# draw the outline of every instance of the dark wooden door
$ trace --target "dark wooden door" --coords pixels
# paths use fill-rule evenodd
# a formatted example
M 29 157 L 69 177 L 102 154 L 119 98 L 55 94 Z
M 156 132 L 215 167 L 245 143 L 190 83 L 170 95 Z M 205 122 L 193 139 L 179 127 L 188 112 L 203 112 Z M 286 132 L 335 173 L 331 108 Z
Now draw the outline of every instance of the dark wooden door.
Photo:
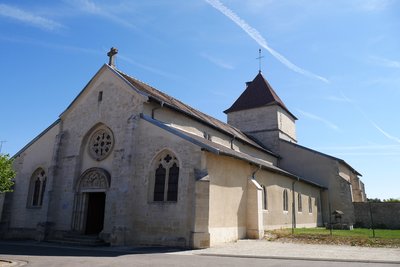
M 88 193 L 88 203 L 87 210 L 86 227 L 85 234 L 97 234 L 101 232 L 103 228 L 104 224 L 105 197 L 105 193 L 103 192 L 97 192 L 95 193 Z

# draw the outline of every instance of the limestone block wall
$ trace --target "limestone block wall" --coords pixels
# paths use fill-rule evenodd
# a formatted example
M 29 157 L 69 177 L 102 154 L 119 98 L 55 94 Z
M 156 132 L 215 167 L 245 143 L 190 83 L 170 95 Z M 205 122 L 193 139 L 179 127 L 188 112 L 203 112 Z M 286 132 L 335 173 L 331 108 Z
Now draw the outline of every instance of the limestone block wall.
M 328 190 L 325 201 L 322 201 L 322 207 L 323 215 L 322 219 L 324 223 L 328 223 L 330 219 L 329 204 L 332 210 L 340 210 L 344 212 L 342 222 L 350 225 L 354 225 L 354 209 L 352 203 L 352 192 L 350 182 L 339 175 L 339 162 L 336 160 L 320 153 L 285 141 L 280 141 L 280 154 L 282 158 L 279 163 L 280 167 L 308 180 L 315 182 L 329 189 Z
M 353 198 L 353 202 L 363 202 L 367 201 L 364 191 L 364 186 L 360 179 L 357 175 L 352 174 L 350 177 L 350 179 L 352 187 Z
M 195 183 L 195 193 L 194 220 L 194 224 L 192 236 L 191 240 L 192 242 L 191 244 L 193 248 L 205 248 L 210 247 L 209 219 L 209 211 L 210 207 L 209 203 L 210 197 L 210 182 L 208 172 L 204 170 L 204 173 L 199 175 L 195 175 L 196 182 Z M 205 177 L 204 174 L 208 174 Z
M 279 129 L 282 134 L 280 135 L 281 139 L 286 139 L 284 140 L 290 141 L 297 142 L 296 131 L 295 121 L 293 117 L 292 116 L 288 114 L 289 113 L 279 106 L 278 107 L 278 115 L 277 113 L 278 119 L 278 125 Z
M 356 226 L 360 227 L 371 228 L 372 223 L 371 220 L 371 212 L 373 224 L 375 229 L 400 229 L 400 203 L 377 203 L 359 202 L 354 204 Z
M 279 131 L 259 131 L 261 132 L 257 132 L 249 133 L 249 135 L 259 142 L 263 144 L 265 146 L 271 151 L 279 155 L 279 143 L 280 145 L 279 136 Z
M 144 120 L 140 120 L 138 126 L 138 137 L 135 143 L 135 153 L 133 156 L 133 170 L 131 194 L 129 201 L 129 206 L 128 219 L 125 226 L 129 228 L 129 233 L 127 236 L 128 244 L 155 245 L 190 246 L 195 242 L 199 246 L 207 246 L 209 241 L 207 239 L 208 232 L 206 227 L 202 221 L 197 221 L 195 225 L 194 217 L 195 213 L 201 215 L 203 212 L 195 208 L 197 204 L 198 207 L 207 206 L 204 197 L 207 196 L 207 182 L 204 181 L 205 185 L 196 188 L 195 170 L 201 168 L 202 154 L 200 148 Z M 154 188 L 151 181 L 154 179 L 154 166 L 157 166 L 155 160 L 159 154 L 164 151 L 169 151 L 178 159 L 179 167 L 178 198 L 176 202 L 172 201 L 154 201 L 151 197 Z M 195 199 L 196 191 L 198 196 L 201 192 L 203 201 L 195 203 Z M 201 236 L 196 236 L 196 241 L 191 233 L 195 230 L 204 234 Z M 208 213 L 207 208 L 204 212 Z
M 15 180 L 14 193 L 7 193 L 7 202 L 4 211 L 6 213 L 3 219 L 10 228 L 19 228 L 36 229 L 38 223 L 46 221 L 47 215 L 46 203 L 48 202 L 49 196 L 49 186 L 46 187 L 42 206 L 38 207 L 30 207 L 28 203 L 32 200 L 28 199 L 30 183 L 32 175 L 38 168 L 42 168 L 46 174 L 46 180 L 52 179 L 51 174 L 53 151 L 57 136 L 60 130 L 60 125 L 56 124 L 45 132 L 32 144 L 28 148 L 15 158 L 14 167 L 17 173 Z
M 267 129 L 274 130 L 279 128 L 277 113 L 278 113 L 278 105 L 272 105 L 264 107 L 250 109 L 231 112 L 227 114 L 227 123 L 239 129 L 244 132 L 249 132 L 262 131 Z
M 57 230 L 67 231 L 71 230 L 74 208 L 77 191 L 76 184 L 82 174 L 89 168 L 102 168 L 111 174 L 111 186 L 106 193 L 106 199 L 104 231 L 110 233 L 115 225 L 115 218 L 123 220 L 126 213 L 126 206 L 124 205 L 129 197 L 128 191 L 130 178 L 132 174 L 130 161 L 132 157 L 132 144 L 135 137 L 134 128 L 142 107 L 143 97 L 134 92 L 132 88 L 119 79 L 107 68 L 103 68 L 97 76 L 91 81 L 87 87 L 72 104 L 61 116 L 64 134 L 60 151 L 60 164 L 54 187 L 54 196 L 51 208 L 51 216 Z M 87 144 L 89 137 L 98 126 L 106 126 L 111 130 L 114 136 L 114 146 L 112 152 L 106 159 L 98 161 L 93 159 L 88 155 Z
M 278 145 L 277 143 L 280 138 L 288 141 L 297 142 L 296 133 L 295 120 L 291 115 L 278 105 L 271 105 L 268 106 L 232 112 L 228 113 L 228 124 L 229 124 L 252 136 L 271 150 L 277 152 Z

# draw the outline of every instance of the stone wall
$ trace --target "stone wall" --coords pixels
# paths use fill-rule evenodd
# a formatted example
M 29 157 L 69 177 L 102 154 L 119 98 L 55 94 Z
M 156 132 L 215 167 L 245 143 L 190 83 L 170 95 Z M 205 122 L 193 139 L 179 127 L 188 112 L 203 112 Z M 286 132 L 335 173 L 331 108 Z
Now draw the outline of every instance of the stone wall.
M 355 227 L 364 227 L 371 228 L 371 215 L 370 211 L 372 212 L 372 216 L 374 228 L 400 229 L 400 203 L 369 203 L 366 202 L 362 203 L 353 203 L 354 207 L 356 223 Z
M 339 175 L 339 164 L 335 159 L 313 150 L 285 141 L 280 141 L 280 152 L 281 158 L 279 166 L 283 169 L 295 174 L 306 179 L 328 188 L 326 197 L 325 195 L 322 202 L 322 207 L 323 223 L 325 224 L 329 222 L 329 204 L 331 204 L 331 210 L 340 210 L 345 213 L 342 218 L 342 222 L 349 225 L 354 225 L 354 212 L 352 202 L 352 193 L 350 183 Z

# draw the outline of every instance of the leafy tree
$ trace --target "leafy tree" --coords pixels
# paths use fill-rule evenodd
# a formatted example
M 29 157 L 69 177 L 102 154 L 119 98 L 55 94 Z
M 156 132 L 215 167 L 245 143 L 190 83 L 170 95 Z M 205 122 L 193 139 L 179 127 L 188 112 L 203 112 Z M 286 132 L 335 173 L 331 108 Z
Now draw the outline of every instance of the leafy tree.
M 15 176 L 16 172 L 12 169 L 13 159 L 10 158 L 8 154 L 2 155 L 4 154 L 0 154 L 0 193 L 8 192 L 12 192 L 12 187 L 14 183 L 12 180 Z
M 381 199 L 377 198 L 371 198 L 373 199 L 368 198 L 367 200 L 369 201 L 367 202 L 378 203 L 382 202 Z
M 388 199 L 384 199 L 383 202 L 400 202 L 400 199 L 390 198 Z

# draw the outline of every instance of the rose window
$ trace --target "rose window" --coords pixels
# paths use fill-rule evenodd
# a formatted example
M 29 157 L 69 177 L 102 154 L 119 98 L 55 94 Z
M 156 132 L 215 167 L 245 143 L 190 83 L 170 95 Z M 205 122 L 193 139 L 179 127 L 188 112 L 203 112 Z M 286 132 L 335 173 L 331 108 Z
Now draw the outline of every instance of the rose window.
M 114 140 L 112 132 L 108 129 L 98 129 L 92 136 L 90 140 L 89 148 L 89 152 L 91 156 L 95 159 L 99 161 L 104 159 L 109 155 L 112 150 L 114 144 Z

